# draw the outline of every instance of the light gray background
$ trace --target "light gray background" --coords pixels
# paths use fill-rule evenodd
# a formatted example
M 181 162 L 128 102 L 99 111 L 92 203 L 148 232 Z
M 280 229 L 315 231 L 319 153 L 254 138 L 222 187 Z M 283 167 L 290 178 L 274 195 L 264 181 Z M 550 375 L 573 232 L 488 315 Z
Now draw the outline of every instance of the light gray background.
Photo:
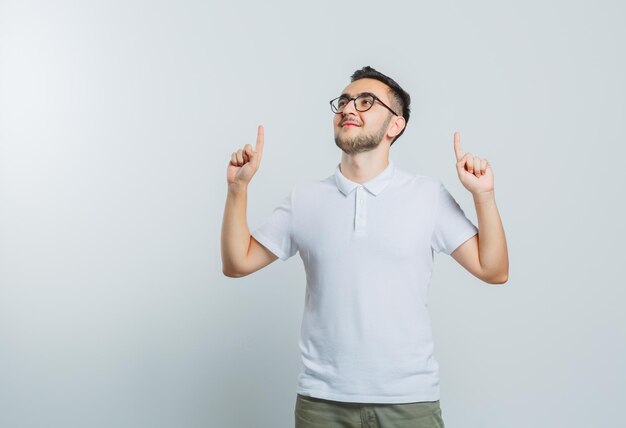
M 17 1 L 0 3 L 0 427 L 292 427 L 299 359 L 298 341 L 306 280 L 299 255 L 242 279 L 229 279 L 221 273 L 220 233 L 226 190 L 225 171 L 231 152 L 255 141 L 257 123 L 267 126 L 264 159 L 249 189 L 248 225 L 258 226 L 294 184 L 331 175 L 341 156 L 333 141 L 329 100 L 340 93 L 354 70 L 368 64 L 397 79 L 413 96 L 413 115 L 406 132 L 390 150 L 397 167 L 441 179 L 473 222 L 477 219 L 471 197 L 455 176 L 452 134 L 458 129 L 464 149 L 493 163 L 497 203 L 505 226 L 510 256 L 510 279 L 504 287 L 484 285 L 446 255 L 436 255 L 430 307 L 441 374 L 441 405 L 448 428 L 596 427 L 622 425 L 626 361 L 623 269 L 626 99 L 625 6 L 622 1 L 493 1 L 369 2 L 265 2 L 231 3 L 155 1 Z

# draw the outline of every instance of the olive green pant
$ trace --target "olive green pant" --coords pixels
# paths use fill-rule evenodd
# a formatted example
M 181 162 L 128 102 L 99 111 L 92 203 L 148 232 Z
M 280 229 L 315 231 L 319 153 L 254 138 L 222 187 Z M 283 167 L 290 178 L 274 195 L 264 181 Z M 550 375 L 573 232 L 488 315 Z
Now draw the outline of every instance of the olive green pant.
M 296 406 L 294 411 L 296 428 L 407 428 L 444 428 L 439 401 L 396 404 L 379 404 L 340 402 L 328 400 L 297 394 Z

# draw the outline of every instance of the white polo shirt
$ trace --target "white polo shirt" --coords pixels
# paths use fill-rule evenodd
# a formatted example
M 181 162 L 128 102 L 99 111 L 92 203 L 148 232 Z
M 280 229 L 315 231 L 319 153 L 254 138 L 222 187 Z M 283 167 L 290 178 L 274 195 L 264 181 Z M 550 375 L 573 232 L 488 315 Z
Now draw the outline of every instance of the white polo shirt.
M 428 293 L 433 265 L 434 251 L 449 254 L 478 231 L 440 181 L 426 176 L 411 174 L 395 168 L 391 159 L 386 169 L 373 179 L 361 185 L 349 180 L 342 174 L 338 165 L 334 174 L 323 180 L 308 182 L 294 187 L 264 223 L 251 235 L 283 261 L 299 252 L 306 272 L 306 289 L 300 342 L 302 365 L 296 393 L 335 401 L 374 403 L 402 403 L 439 400 L 438 364 L 433 356 L 433 344 L 428 306 Z

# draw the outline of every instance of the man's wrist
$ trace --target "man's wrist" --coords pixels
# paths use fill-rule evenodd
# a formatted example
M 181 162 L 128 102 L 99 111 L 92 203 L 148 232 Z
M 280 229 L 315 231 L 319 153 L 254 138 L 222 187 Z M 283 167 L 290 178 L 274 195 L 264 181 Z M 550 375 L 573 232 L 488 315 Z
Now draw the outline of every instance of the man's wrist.
M 246 192 L 248 187 L 248 183 L 228 183 L 228 193 L 230 193 L 234 195 L 238 195 Z
M 478 193 L 472 195 L 474 200 L 475 204 L 487 204 L 495 201 L 495 197 L 493 189 L 492 191 Z

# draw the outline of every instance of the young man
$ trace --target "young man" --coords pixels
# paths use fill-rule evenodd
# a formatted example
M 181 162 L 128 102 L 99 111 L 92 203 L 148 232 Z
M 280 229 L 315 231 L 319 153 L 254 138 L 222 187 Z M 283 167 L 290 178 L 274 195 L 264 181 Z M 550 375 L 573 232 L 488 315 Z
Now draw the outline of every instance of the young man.
M 279 258 L 284 261 L 299 251 L 306 271 L 307 285 L 300 341 L 302 368 L 298 381 L 295 415 L 296 427 L 443 427 L 439 398 L 438 365 L 433 356 L 433 343 L 427 306 L 434 251 L 449 254 L 472 274 L 490 284 L 504 284 L 508 278 L 508 256 L 504 231 L 495 202 L 493 172 L 487 161 L 462 151 L 458 133 L 453 134 L 457 173 L 463 186 L 472 193 L 478 218 L 478 229 L 468 218 L 439 180 L 398 170 L 389 158 L 390 147 L 403 132 L 410 116 L 410 97 L 395 81 L 370 67 L 355 72 L 341 96 L 331 101 L 336 146 L 342 150 L 341 162 L 330 177 L 294 187 L 266 221 L 250 235 L 246 222 L 246 197 L 248 184 L 260 165 L 264 141 L 263 127 L 259 126 L 255 150 L 248 144 L 233 154 L 227 169 L 228 192 L 222 229 L 222 258 L 224 274 L 230 277 L 242 277 L 258 270 Z

